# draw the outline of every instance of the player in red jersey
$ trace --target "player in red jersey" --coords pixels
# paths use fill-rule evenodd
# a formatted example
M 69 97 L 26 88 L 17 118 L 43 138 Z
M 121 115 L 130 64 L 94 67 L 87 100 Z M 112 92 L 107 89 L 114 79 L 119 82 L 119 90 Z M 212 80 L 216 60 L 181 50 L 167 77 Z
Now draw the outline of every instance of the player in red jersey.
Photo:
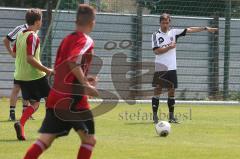
M 76 31 L 65 37 L 59 46 L 55 63 L 55 73 L 53 85 L 48 97 L 46 105 L 47 109 L 45 118 L 39 131 L 40 135 L 39 139 L 30 147 L 25 156 L 24 159 L 37 159 L 52 143 L 57 137 L 67 135 L 72 128 L 78 133 L 82 142 L 77 157 L 79 159 L 90 159 L 96 140 L 94 134 L 95 132 L 93 116 L 90 110 L 90 106 L 88 102 L 88 96 L 98 96 L 98 93 L 95 87 L 91 86 L 87 79 L 88 70 L 92 60 L 94 43 L 92 39 L 87 34 L 91 32 L 95 25 L 95 12 L 93 8 L 85 4 L 80 4 L 78 8 L 76 19 Z M 79 116 L 81 116 L 81 112 L 87 112 L 88 116 L 85 118 L 71 119 L 71 115 L 67 117 L 61 116 L 57 113 L 60 109 L 62 112 L 67 114 L 73 112 L 76 114 L 80 112 Z

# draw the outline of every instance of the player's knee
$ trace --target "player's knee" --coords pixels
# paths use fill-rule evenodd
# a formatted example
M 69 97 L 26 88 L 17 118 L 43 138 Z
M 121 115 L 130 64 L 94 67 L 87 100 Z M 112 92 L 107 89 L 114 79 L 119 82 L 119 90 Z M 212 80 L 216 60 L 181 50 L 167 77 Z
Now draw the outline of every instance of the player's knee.
M 157 96 L 161 94 L 162 90 L 163 89 L 159 86 L 158 86 L 156 87 L 155 87 L 154 91 L 154 95 Z
M 43 144 L 46 149 L 49 148 L 55 139 L 56 137 L 56 135 L 48 134 L 40 134 L 40 136 L 38 140 L 39 141 Z
M 52 142 L 47 141 L 42 139 L 39 139 L 34 143 L 38 145 L 42 148 L 43 151 L 46 150 L 51 146 Z
M 84 137 L 82 142 L 86 144 L 91 144 L 89 145 L 95 146 L 96 144 L 96 140 L 95 136 L 91 136 L 93 135 Z
M 24 98 L 22 101 L 23 105 L 29 105 L 29 104 L 28 100 L 24 100 Z
M 169 89 L 168 92 L 168 96 L 170 97 L 174 97 L 175 95 L 175 89 Z

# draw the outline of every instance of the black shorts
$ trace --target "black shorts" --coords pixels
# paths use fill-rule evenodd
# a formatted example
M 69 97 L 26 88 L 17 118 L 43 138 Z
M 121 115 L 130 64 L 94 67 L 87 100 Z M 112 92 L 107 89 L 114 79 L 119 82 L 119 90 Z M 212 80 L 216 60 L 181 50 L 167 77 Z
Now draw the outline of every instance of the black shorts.
M 170 88 L 176 88 L 178 87 L 177 72 L 176 70 L 172 70 L 168 71 L 164 71 L 156 72 L 155 71 L 153 79 L 152 84 L 153 87 Z
M 62 120 L 57 117 L 56 116 L 53 109 L 48 108 L 47 110 L 46 108 L 46 115 L 42 123 L 42 125 L 39 131 L 40 133 L 55 134 L 59 137 L 68 135 L 70 131 L 72 128 L 76 131 L 81 130 L 88 134 L 92 135 L 95 134 L 95 129 L 93 116 L 92 119 L 84 121 L 66 121 Z
M 21 85 L 20 84 L 21 81 L 14 79 L 13 83 L 17 85 Z
M 36 80 L 30 81 L 19 81 L 19 84 L 21 88 L 22 94 L 24 100 L 31 100 L 40 101 L 42 97 L 43 98 L 48 96 L 50 89 L 50 85 L 49 87 L 48 81 L 46 77 L 47 76 L 45 76 L 41 78 Z

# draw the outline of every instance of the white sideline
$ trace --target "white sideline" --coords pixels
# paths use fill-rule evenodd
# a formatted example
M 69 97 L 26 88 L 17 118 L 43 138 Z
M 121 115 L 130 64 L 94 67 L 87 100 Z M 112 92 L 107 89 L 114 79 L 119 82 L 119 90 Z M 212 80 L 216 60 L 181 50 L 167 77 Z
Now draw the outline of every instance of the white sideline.
M 192 105 L 190 104 L 201 105 L 240 105 L 240 102 L 238 101 L 188 101 L 180 100 L 176 100 L 176 103 L 179 104 L 187 104 Z M 132 103 L 136 102 L 138 104 L 142 104 L 147 103 L 145 104 L 151 103 L 151 100 L 125 100 L 119 99 L 121 100 L 116 100 L 106 99 L 106 102 L 111 102 L 118 101 L 120 103 L 126 103 L 126 101 L 130 103 Z M 89 102 L 98 103 L 104 101 L 101 99 L 89 99 Z M 167 100 L 161 100 L 158 102 L 163 103 L 167 103 Z

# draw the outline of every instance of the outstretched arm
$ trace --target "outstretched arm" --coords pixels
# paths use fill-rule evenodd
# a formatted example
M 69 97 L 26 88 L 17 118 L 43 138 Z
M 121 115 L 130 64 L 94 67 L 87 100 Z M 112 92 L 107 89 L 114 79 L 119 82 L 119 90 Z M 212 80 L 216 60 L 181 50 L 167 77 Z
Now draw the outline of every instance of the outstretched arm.
M 187 28 L 187 33 L 194 33 L 198 32 L 207 31 L 212 33 L 216 33 L 214 32 L 218 31 L 218 28 L 204 27 L 191 27 Z

